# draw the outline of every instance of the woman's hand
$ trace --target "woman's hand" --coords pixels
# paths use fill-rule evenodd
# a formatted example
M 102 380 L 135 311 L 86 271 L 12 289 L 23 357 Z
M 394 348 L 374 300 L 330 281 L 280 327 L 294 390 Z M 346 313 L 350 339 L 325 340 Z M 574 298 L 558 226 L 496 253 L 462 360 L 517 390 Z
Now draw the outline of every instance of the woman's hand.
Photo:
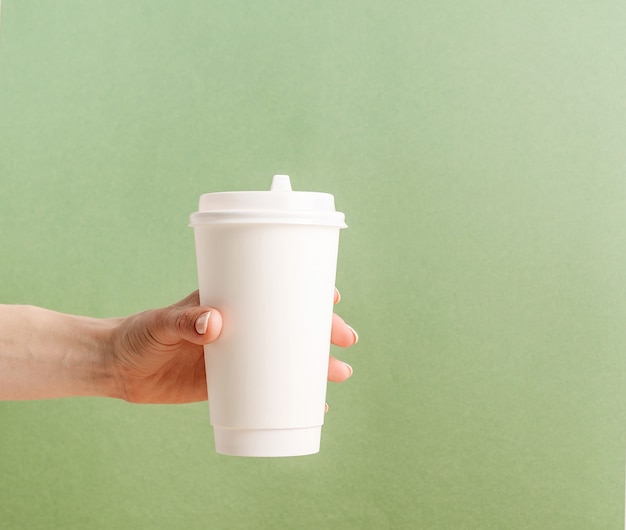
M 197 291 L 177 303 L 165 308 L 150 310 L 118 320 L 113 339 L 113 347 L 109 366 L 117 385 L 116 395 L 128 401 L 138 403 L 181 403 L 207 400 L 207 392 L 203 346 L 217 339 L 221 331 L 223 321 L 217 309 L 199 306 L 199 295 Z M 331 342 L 339 347 L 349 347 L 358 341 L 357 333 L 337 315 L 333 315 Z M 352 375 L 352 367 L 331 356 L 329 361 L 328 380 L 341 383 Z M 336 290 L 335 303 L 341 298 Z

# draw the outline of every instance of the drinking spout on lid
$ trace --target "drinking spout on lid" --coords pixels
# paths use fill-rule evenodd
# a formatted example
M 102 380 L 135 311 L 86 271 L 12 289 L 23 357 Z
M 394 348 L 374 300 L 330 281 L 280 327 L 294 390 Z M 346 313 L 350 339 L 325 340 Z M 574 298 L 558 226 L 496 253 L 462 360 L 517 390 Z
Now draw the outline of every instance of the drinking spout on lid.
M 290 177 L 287 175 L 274 175 L 273 178 L 270 190 L 273 191 L 284 192 L 288 192 L 292 191 L 290 181 Z

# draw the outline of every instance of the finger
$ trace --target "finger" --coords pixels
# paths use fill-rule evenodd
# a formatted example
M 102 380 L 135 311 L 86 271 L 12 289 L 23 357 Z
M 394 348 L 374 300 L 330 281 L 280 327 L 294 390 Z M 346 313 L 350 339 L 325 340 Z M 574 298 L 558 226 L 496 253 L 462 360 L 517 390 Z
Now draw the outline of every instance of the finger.
M 329 360 L 328 375 L 328 381 L 340 383 L 348 379 L 352 375 L 353 371 L 352 367 L 348 364 L 340 361 L 331 355 Z
M 157 329 L 154 330 L 154 335 L 160 338 L 166 343 L 174 343 L 184 340 L 194 344 L 202 345 L 207 344 L 217 339 L 221 331 L 222 325 L 222 318 L 220 313 L 216 309 L 200 306 L 196 306 L 185 309 L 179 307 L 173 306 L 163 310 L 164 316 L 156 322 Z
M 222 327 L 222 318 L 220 313 L 216 309 L 198 308 L 192 308 L 186 311 L 179 328 L 182 330 L 181 337 L 193 343 L 203 345 L 214 341 L 220 335 Z M 193 327 L 186 320 L 193 321 Z
M 331 336 L 331 343 L 341 347 L 348 347 L 358 342 L 358 334 L 352 327 L 345 323 L 344 319 L 333 313 Z

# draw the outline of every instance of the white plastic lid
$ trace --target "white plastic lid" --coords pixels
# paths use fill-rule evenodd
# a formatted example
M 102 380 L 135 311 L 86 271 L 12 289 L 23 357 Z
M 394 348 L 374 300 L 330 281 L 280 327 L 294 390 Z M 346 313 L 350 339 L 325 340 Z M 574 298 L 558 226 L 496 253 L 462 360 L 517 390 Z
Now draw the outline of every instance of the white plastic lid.
M 204 194 L 200 198 L 198 212 L 193 213 L 190 218 L 190 225 L 235 223 L 240 224 L 256 223 L 299 224 L 309 224 L 346 228 L 344 213 L 336 212 L 333 195 L 327 193 L 292 191 L 289 175 L 274 175 L 270 191 L 221 192 Z

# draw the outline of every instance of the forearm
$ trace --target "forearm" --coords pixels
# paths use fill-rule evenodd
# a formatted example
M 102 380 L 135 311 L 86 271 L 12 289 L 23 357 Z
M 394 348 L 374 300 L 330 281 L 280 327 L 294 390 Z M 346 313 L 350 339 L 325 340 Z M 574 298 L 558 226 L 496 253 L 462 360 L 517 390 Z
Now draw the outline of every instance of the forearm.
M 115 321 L 68 315 L 31 306 L 0 305 L 0 400 L 22 400 L 43 399 L 74 396 L 117 396 L 117 391 L 108 363 Z

